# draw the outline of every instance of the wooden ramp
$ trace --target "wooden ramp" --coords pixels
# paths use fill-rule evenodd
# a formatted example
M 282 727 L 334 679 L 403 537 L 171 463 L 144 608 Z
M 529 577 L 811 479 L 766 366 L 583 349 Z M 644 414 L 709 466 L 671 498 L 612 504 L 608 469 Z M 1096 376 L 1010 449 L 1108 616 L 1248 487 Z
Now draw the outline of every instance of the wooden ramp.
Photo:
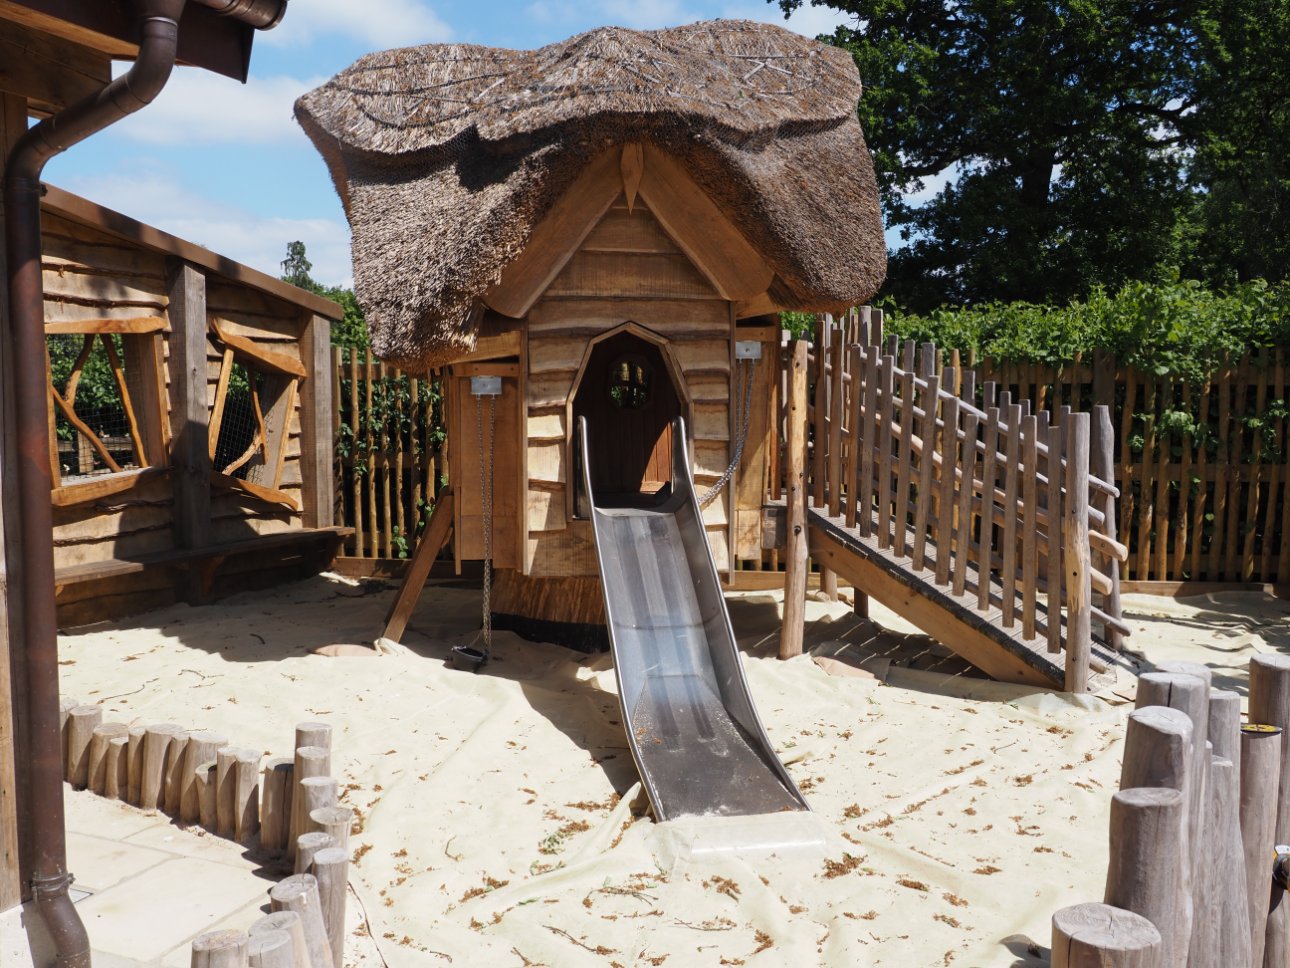
M 977 388 L 974 372 L 946 361 L 933 345 L 882 339 L 880 314 L 872 310 L 838 321 L 821 317 L 814 342 L 793 344 L 786 357 L 784 424 L 787 436 L 782 545 L 787 563 L 785 618 L 781 657 L 801 652 L 800 611 L 808 555 L 817 561 L 826 593 L 842 577 L 996 679 L 1084 693 L 1098 674 L 1106 671 L 1128 629 L 1119 616 L 1119 567 L 1128 549 L 1117 540 L 1111 462 L 1113 432 L 1106 406 L 1089 413 L 1040 410 L 989 383 Z

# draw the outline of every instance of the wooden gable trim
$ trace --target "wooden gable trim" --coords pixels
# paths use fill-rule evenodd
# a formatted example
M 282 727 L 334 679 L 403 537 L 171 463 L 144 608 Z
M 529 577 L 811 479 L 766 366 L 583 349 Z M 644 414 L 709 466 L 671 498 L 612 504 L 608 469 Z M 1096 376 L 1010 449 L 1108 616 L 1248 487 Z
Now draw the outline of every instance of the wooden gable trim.
M 482 297 L 485 305 L 499 313 L 514 318 L 524 317 L 573 256 L 622 191 L 619 150 L 615 149 L 601 154 L 582 172 L 549 214 L 538 224 L 521 254 L 503 270 L 499 282 Z
M 680 164 L 668 154 L 647 144 L 644 148 L 644 165 L 639 184 L 640 195 L 668 234 L 687 257 L 709 280 L 722 297 L 731 301 L 748 300 L 766 291 L 774 278 L 773 271 L 709 196 L 693 182 Z

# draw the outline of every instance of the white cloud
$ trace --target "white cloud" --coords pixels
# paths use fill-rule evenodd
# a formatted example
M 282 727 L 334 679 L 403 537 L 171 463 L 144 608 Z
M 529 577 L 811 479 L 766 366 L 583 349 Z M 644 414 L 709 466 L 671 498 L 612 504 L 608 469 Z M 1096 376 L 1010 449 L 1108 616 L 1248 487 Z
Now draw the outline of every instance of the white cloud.
M 416 0 L 364 0 L 360 3 L 350 0 L 298 0 L 291 4 L 283 21 L 278 27 L 259 36 L 256 42 L 278 47 L 305 46 L 321 35 L 334 34 L 379 49 L 448 41 L 454 32 L 427 4 Z
M 298 96 L 326 81 L 324 77 L 300 78 L 287 76 L 253 77 L 243 86 L 210 72 L 189 68 L 178 68 L 155 102 L 146 109 L 124 119 L 113 128 L 113 132 L 150 144 L 176 146 L 218 143 L 268 144 L 288 142 L 305 137 L 292 116 L 292 106 Z
M 852 16 L 829 8 L 810 6 L 798 8 L 786 21 L 779 6 L 764 2 L 759 2 L 723 6 L 721 16 L 734 19 L 746 19 L 775 24 L 809 37 L 832 33 L 836 27 L 854 20 Z
M 314 278 L 325 284 L 350 284 L 352 277 L 348 228 L 343 221 L 324 218 L 291 218 L 249 212 L 199 193 L 163 169 L 129 174 L 120 173 L 59 179 L 61 187 L 275 277 L 279 275 L 288 242 L 300 240 L 306 244 Z

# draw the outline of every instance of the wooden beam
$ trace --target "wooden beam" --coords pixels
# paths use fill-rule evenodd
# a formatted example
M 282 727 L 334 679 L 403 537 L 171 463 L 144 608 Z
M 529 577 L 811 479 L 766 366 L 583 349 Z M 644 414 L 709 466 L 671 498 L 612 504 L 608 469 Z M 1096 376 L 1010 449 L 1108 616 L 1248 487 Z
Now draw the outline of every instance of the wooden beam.
M 521 350 L 521 331 L 517 329 L 512 331 L 491 336 L 481 336 L 477 339 L 475 349 L 469 353 L 452 361 L 452 365 L 487 361 L 518 356 Z
M 148 467 L 96 478 L 83 482 L 55 488 L 51 492 L 51 502 L 54 507 L 72 507 L 93 502 L 106 497 L 127 493 L 140 488 L 155 479 L 169 475 L 171 469 L 164 467 Z
M 447 542 L 455 516 L 453 489 L 448 488 L 441 493 L 424 533 L 418 542 L 412 560 L 400 589 L 386 617 L 382 637 L 400 641 L 436 557 Z
M 336 320 L 343 319 L 343 308 L 338 304 L 165 232 L 51 185 L 45 185 L 46 194 L 42 202 L 43 210 L 100 230 L 144 248 L 180 259 L 215 276 L 268 294 L 307 311 Z
M 76 320 L 45 322 L 45 335 L 74 334 L 146 334 L 170 331 L 170 323 L 163 317 L 148 316 L 125 319 Z
M 212 471 L 210 477 L 212 485 L 228 490 L 240 491 L 255 498 L 272 504 L 281 505 L 297 512 L 301 510 L 299 501 L 286 492 L 276 490 L 220 473 Z
M 168 314 L 174 331 L 170 341 L 170 408 L 172 433 L 170 463 L 174 473 L 174 541 L 178 549 L 193 550 L 209 546 L 211 539 L 211 459 L 208 446 L 210 414 L 207 385 L 207 320 L 205 277 L 199 268 L 187 262 L 175 262 L 170 267 Z M 184 579 L 183 595 L 191 605 L 200 600 L 200 589 L 190 575 Z
M 270 349 L 242 336 L 235 335 L 229 328 L 229 321 L 214 317 L 211 321 L 211 326 L 219 340 L 232 350 L 245 363 L 283 375 L 302 379 L 307 376 L 307 370 L 300 359 L 280 350 Z
M 307 319 L 301 343 L 301 354 L 308 371 L 300 398 L 301 456 L 303 523 L 306 528 L 326 527 L 333 524 L 335 499 L 334 453 L 331 348 L 331 325 L 326 317 L 315 314 Z
M 537 225 L 520 255 L 503 270 L 499 282 L 482 298 L 485 304 L 500 313 L 515 318 L 523 317 L 564 267 L 621 192 L 620 149 L 612 149 L 592 160 L 546 217 Z
M 62 39 L 18 23 L 6 23 L 0 35 L 0 92 L 27 98 L 27 112 L 42 117 L 59 111 L 75 102 L 98 92 L 111 81 L 111 59 L 107 54 L 69 40 Z
M 663 227 L 685 254 L 709 279 L 724 298 L 735 301 L 751 299 L 769 288 L 775 275 L 757 250 L 753 248 L 710 197 L 696 185 L 678 162 L 667 153 L 646 145 L 644 171 L 640 181 L 640 194 Z

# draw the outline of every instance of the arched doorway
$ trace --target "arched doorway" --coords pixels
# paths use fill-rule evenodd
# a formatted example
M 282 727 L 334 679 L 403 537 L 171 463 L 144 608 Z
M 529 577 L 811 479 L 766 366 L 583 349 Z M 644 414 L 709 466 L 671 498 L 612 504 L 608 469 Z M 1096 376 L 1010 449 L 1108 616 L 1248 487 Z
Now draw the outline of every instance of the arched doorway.
M 622 331 L 597 343 L 592 349 L 573 400 L 574 427 L 582 417 L 586 417 L 590 447 L 591 479 L 597 504 L 604 506 L 637 506 L 654 503 L 670 494 L 672 421 L 682 414 L 682 401 L 661 347 L 630 331 Z M 578 513 L 587 510 L 579 500 Z M 581 467 L 576 480 L 581 483 Z

